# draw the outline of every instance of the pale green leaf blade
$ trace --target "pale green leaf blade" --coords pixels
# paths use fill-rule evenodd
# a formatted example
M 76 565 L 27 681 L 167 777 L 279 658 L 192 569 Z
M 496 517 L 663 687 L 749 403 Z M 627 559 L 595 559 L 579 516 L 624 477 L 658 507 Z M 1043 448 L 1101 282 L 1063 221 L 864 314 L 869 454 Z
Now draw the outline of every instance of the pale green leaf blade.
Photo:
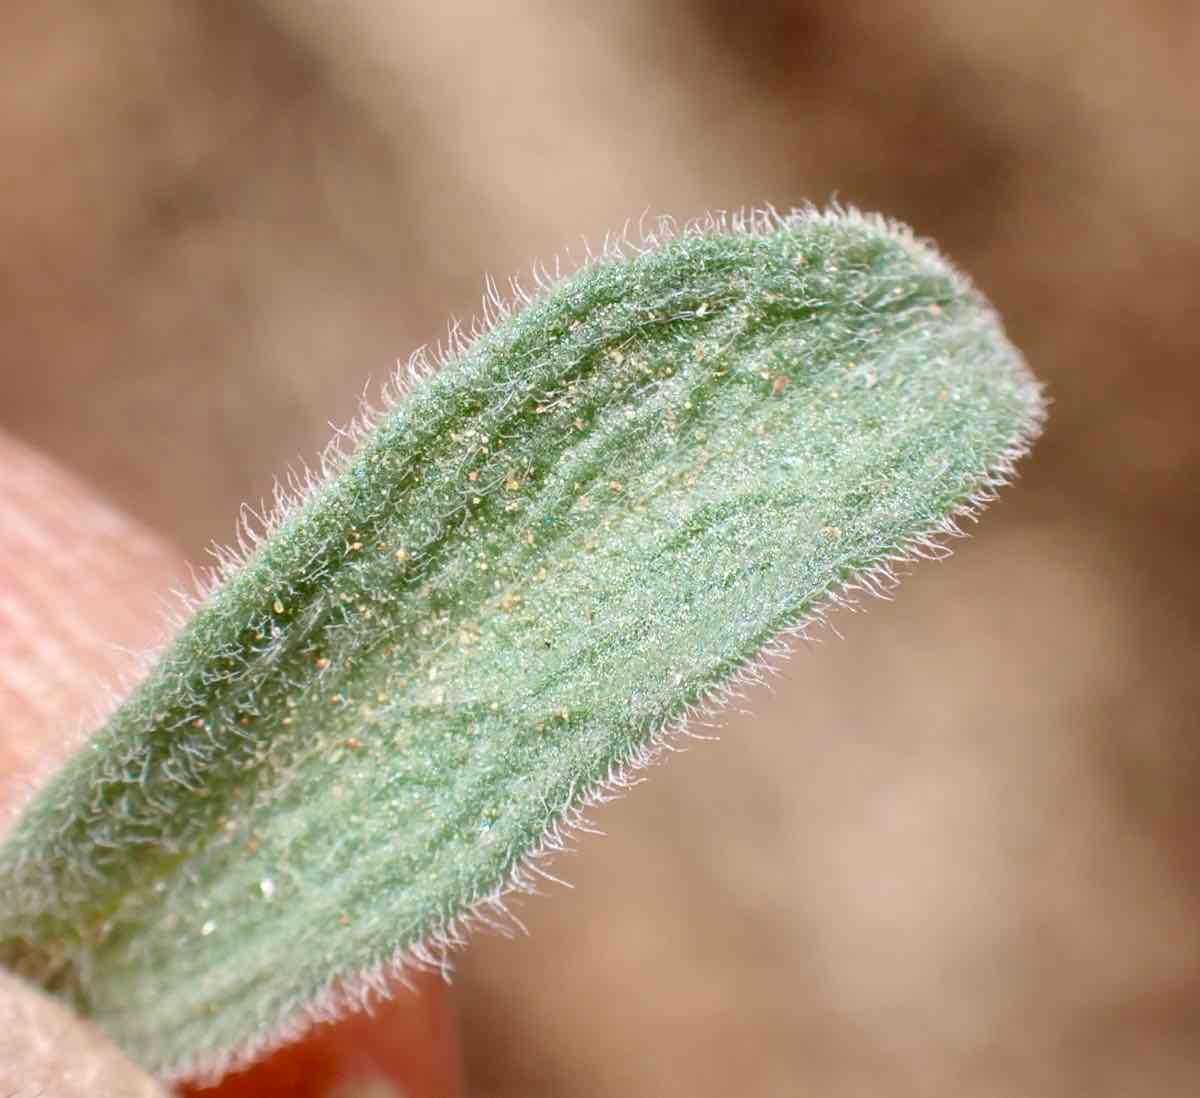
M 168 1074 L 213 1068 L 243 1058 L 352 996 L 393 964 L 435 954 L 605 782 L 642 758 L 695 704 L 711 698 L 773 638 L 820 612 L 848 583 L 886 584 L 891 561 L 928 550 L 952 518 L 982 503 L 1038 429 L 1041 395 L 988 305 L 932 251 L 884 223 L 855 216 L 804 214 L 667 238 L 632 258 L 599 260 L 489 331 L 385 415 L 335 477 L 293 508 L 277 531 L 200 610 L 150 676 L 28 812 L 0 856 L 0 959 L 77 1003 L 143 1064 Z

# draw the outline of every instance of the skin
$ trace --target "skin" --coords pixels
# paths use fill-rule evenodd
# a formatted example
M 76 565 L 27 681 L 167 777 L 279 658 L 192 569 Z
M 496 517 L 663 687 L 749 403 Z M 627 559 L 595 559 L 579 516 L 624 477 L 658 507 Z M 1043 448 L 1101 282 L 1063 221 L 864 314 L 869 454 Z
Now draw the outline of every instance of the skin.
M 47 459 L 0 432 L 0 714 L 0 833 L 8 826 L 32 793 L 83 741 L 103 707 L 106 694 L 132 668 L 129 653 L 155 648 L 164 638 L 164 591 L 187 585 L 187 569 L 179 554 Z M 457 1041 L 447 987 L 438 976 L 422 976 L 371 1012 L 312 1029 L 304 1038 L 208 1089 L 180 1088 L 183 1094 L 219 1098 L 244 1095 L 287 1095 L 296 1098 L 446 1098 L 459 1093 Z M 0 1025 L 9 1040 L 0 1070 L 0 1084 L 56 1098 L 86 1093 L 155 1094 L 155 1086 L 97 1032 L 35 992 L 6 979 L 0 981 Z M 44 1041 L 50 1019 L 55 1024 L 55 1041 Z

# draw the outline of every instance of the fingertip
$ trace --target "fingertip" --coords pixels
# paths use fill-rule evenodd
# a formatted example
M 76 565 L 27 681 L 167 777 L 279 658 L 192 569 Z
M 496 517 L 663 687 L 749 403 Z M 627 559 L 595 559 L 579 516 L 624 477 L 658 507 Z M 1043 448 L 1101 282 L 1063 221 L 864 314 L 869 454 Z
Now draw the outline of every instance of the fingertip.
M 131 653 L 154 649 L 168 633 L 162 592 L 180 583 L 185 571 L 181 557 L 161 540 L 103 500 L 93 489 L 43 456 L 0 431 L 0 708 L 5 720 L 0 735 L 0 830 L 82 741 L 103 709 L 104 694 L 138 669 Z

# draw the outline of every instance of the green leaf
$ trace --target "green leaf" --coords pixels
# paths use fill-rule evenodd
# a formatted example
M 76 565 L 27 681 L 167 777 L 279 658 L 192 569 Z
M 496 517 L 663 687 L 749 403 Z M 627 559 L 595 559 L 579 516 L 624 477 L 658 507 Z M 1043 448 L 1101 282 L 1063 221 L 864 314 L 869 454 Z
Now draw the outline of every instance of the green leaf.
M 888 587 L 895 561 L 938 553 L 938 538 L 990 496 L 1040 424 L 1041 394 L 986 303 L 940 257 L 896 227 L 852 214 L 807 212 L 663 234 L 628 258 L 607 254 L 451 354 L 448 363 L 373 422 L 355 452 L 291 506 L 201 606 L 150 675 L 29 810 L 0 856 L 0 958 L 18 972 L 68 997 L 144 1065 L 167 1074 L 220 1070 L 360 997 L 398 965 L 436 962 L 472 920 L 498 913 L 505 889 L 529 885 L 534 857 L 556 844 L 587 801 L 620 781 L 698 706 L 713 705 L 773 639 L 810 621 L 848 589 Z

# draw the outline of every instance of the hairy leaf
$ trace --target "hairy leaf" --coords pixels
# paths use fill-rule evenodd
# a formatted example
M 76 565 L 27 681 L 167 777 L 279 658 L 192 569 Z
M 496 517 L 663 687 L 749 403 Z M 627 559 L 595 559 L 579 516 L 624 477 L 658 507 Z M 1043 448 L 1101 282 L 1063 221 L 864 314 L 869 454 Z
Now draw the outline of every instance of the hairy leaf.
M 638 763 L 699 704 L 710 702 L 777 636 L 808 621 L 847 588 L 887 585 L 893 561 L 936 552 L 936 537 L 987 497 L 1038 427 L 1041 396 L 987 305 L 947 264 L 900 229 L 855 215 L 804 213 L 662 235 L 628 258 L 607 254 L 474 339 L 372 424 L 358 448 L 273 524 L 271 535 L 213 591 L 145 681 L 27 813 L 0 857 L 0 958 L 19 972 L 68 997 L 144 1065 L 169 1074 L 222 1067 L 340 1007 L 398 964 L 432 959 L 515 883 L 585 802 Z

